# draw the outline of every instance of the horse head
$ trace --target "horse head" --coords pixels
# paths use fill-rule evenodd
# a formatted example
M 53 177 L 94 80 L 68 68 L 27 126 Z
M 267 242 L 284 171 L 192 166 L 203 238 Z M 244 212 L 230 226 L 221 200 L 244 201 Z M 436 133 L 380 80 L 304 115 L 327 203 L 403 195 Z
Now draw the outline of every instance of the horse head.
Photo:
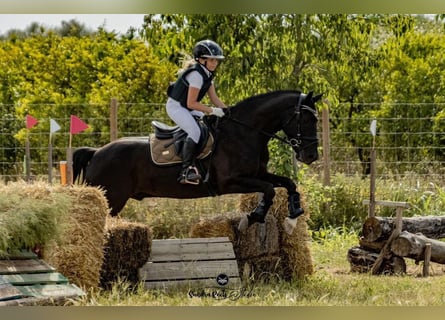
M 308 94 L 300 93 L 298 99 L 286 115 L 286 119 L 284 119 L 283 130 L 288 138 L 288 142 L 295 151 L 297 160 L 306 164 L 310 164 L 318 159 L 317 114 L 315 103 L 321 99 L 322 94 L 313 97 L 313 92 L 309 92 Z

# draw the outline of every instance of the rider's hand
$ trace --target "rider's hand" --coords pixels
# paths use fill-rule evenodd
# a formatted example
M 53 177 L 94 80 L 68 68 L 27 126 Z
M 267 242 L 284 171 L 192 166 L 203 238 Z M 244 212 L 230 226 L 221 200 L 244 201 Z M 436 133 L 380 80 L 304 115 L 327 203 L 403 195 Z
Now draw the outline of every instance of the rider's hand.
M 218 117 L 223 117 L 225 114 L 223 110 L 221 109 L 223 108 L 213 107 L 212 108 L 212 112 L 209 114 L 214 115 Z

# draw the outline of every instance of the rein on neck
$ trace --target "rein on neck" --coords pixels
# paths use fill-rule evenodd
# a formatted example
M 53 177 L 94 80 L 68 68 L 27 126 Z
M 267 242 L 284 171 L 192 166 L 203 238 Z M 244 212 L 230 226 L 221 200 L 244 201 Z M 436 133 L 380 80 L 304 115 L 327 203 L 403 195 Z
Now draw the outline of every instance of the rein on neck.
M 298 100 L 297 104 L 295 107 L 295 111 L 292 117 L 287 120 L 283 127 L 287 125 L 292 121 L 294 117 L 297 117 L 297 137 L 289 139 L 283 138 L 274 133 L 271 133 L 264 130 L 259 130 L 231 116 L 230 113 L 224 117 L 238 124 L 248 128 L 270 138 L 276 139 L 292 147 L 299 147 L 303 140 L 313 141 L 311 144 L 319 140 L 317 137 L 304 137 L 301 133 L 301 118 L 300 120 L 301 113 L 301 109 L 307 110 L 311 112 L 315 115 L 317 114 L 310 108 L 306 105 L 302 104 L 303 99 L 303 94 L 300 94 Z

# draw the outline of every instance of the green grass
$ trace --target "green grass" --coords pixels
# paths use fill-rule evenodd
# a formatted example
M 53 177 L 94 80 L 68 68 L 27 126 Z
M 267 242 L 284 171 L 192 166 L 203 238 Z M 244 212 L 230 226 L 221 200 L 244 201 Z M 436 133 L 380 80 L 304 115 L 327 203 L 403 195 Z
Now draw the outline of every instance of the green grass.
M 156 290 L 146 290 L 141 286 L 134 288 L 122 281 L 115 284 L 111 290 L 91 293 L 76 303 L 77 305 L 100 306 L 345 306 L 442 306 L 445 302 L 445 266 L 433 265 L 432 276 L 424 278 L 418 276 L 422 269 L 422 265 L 415 265 L 411 259 L 405 259 L 408 266 L 408 273 L 403 276 L 375 276 L 368 274 L 351 273 L 346 251 L 358 244 L 358 231 L 367 212 L 361 201 L 369 197 L 369 182 L 358 177 L 348 178 L 340 175 L 333 178 L 333 187 L 323 187 L 319 182 L 308 180 L 302 187 L 314 223 L 311 227 L 312 239 L 311 250 L 315 273 L 303 280 L 290 282 L 282 281 L 263 283 L 250 283 L 227 297 L 217 298 L 209 296 L 191 297 L 187 289 L 167 292 Z M 214 198 L 193 200 L 153 199 L 140 202 L 130 201 L 122 214 L 126 218 L 146 223 L 152 227 L 154 238 L 187 237 L 189 227 L 201 217 L 209 217 L 236 210 L 238 200 L 237 196 L 223 196 Z M 377 195 L 380 200 L 405 201 L 409 202 L 414 206 L 408 215 L 444 214 L 445 210 L 445 192 L 442 185 L 416 181 L 415 187 L 402 181 L 377 181 Z M 391 215 L 392 212 L 379 212 L 378 215 Z
M 315 273 L 304 280 L 288 282 L 284 281 L 276 281 L 272 283 L 250 283 L 239 291 L 229 292 L 226 297 L 196 296 L 191 296 L 187 289 L 177 290 L 166 292 L 158 290 L 146 290 L 141 286 L 132 288 L 124 282 L 117 282 L 110 291 L 106 291 L 93 293 L 77 302 L 76 305 L 101 306 L 442 306 L 445 302 L 445 276 L 437 274 L 427 278 L 418 277 L 416 272 L 401 276 L 375 276 L 368 274 L 350 273 L 347 258 L 347 250 L 358 243 L 357 234 L 346 230 L 328 229 L 313 237 L 317 238 L 312 242 L 312 253 L 315 266 Z M 415 267 L 413 263 L 410 270 L 420 271 L 421 267 Z

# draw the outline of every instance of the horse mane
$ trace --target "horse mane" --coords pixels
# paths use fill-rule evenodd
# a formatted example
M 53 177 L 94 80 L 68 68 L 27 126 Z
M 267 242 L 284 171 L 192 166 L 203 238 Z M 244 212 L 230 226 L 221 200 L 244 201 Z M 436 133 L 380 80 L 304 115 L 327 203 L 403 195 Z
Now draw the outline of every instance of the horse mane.
M 261 101 L 265 99 L 268 99 L 274 96 L 292 93 L 297 95 L 301 94 L 301 91 L 295 90 L 276 90 L 278 91 L 273 91 L 265 93 L 257 94 L 240 101 L 230 108 L 241 108 L 246 106 L 247 105 L 255 105 L 259 103 Z

